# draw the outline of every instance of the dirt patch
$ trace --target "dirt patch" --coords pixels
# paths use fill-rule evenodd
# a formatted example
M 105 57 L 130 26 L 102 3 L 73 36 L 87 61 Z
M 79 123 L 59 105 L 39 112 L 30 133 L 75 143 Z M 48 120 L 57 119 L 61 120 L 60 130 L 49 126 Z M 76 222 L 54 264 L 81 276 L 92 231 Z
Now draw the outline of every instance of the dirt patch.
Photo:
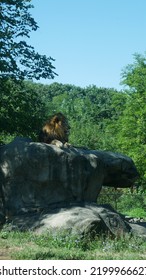
M 10 248 L 5 248 L 1 249 L 0 247 L 0 260 L 11 260 L 12 258 L 11 257 L 12 249 Z
M 13 258 L 14 253 L 22 250 L 22 249 L 21 247 L 17 247 L 13 246 L 15 247 L 0 248 L 0 260 L 14 260 L 14 256 Z

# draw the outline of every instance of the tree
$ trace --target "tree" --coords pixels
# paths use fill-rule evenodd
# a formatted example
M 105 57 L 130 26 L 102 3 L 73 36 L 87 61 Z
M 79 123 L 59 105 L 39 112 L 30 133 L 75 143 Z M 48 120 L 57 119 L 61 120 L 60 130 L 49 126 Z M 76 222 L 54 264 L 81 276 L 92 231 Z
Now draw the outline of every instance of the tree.
M 134 57 L 135 59 L 133 64 L 127 66 L 123 74 L 123 84 L 129 87 L 127 100 L 125 109 L 124 109 L 122 114 L 116 122 L 115 127 L 115 133 L 117 140 L 117 147 L 121 152 L 125 153 L 133 158 L 141 176 L 140 182 L 145 188 L 146 176 L 146 156 L 145 158 L 146 150 L 146 57 L 141 55 L 136 54 Z
M 46 101 L 48 104 L 49 114 L 56 112 L 61 111 L 69 118 L 71 129 L 70 142 L 75 145 L 86 146 L 93 149 L 107 149 L 112 148 L 112 150 L 114 146 L 113 132 L 108 130 L 108 123 L 111 123 L 113 120 L 118 118 L 125 105 L 126 95 L 113 89 L 102 88 L 98 88 L 95 86 L 90 86 L 86 88 L 82 88 L 72 85 L 65 85 L 57 83 L 50 84 L 52 85 L 47 86 L 48 90 L 48 97 L 46 93 Z
M 135 54 L 134 55 L 134 62 L 133 64 L 129 64 L 123 71 L 122 76 L 122 84 L 123 84 L 129 87 L 130 92 L 135 92 L 142 93 L 146 91 L 146 56 L 137 53 Z
M 15 135 L 20 136 L 32 137 L 35 140 L 42 126 L 43 120 L 47 118 L 47 108 L 45 100 L 38 90 L 38 84 L 27 82 L 16 83 L 10 79 L 6 81 L 1 81 L 0 105 L 1 110 L 0 111 L 0 141 L 7 142 L 11 141 L 11 140 Z
M 35 31 L 38 29 L 38 25 L 30 14 L 29 9 L 34 7 L 29 3 L 32 0 L 0 0 L 0 78 L 5 78 L 10 77 L 16 79 L 30 79 L 34 78 L 38 80 L 42 77 L 43 78 L 54 78 L 55 75 L 57 75 L 54 71 L 55 67 L 52 65 L 52 61 L 54 61 L 54 59 L 45 55 L 41 55 L 35 51 L 33 47 L 27 44 L 26 40 L 23 40 L 23 38 L 29 38 L 30 31 Z

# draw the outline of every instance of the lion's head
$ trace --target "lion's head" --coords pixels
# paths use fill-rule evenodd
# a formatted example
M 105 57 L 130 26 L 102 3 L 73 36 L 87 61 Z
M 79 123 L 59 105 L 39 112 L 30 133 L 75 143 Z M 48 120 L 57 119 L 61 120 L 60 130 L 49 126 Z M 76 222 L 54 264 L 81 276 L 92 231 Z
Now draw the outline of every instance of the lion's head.
M 54 115 L 49 117 L 49 118 L 43 127 L 39 135 L 39 141 L 42 142 L 49 144 L 54 140 L 58 140 L 62 142 L 63 144 L 66 142 L 68 142 L 69 133 L 70 131 L 70 127 L 67 119 L 62 113 L 58 113 Z

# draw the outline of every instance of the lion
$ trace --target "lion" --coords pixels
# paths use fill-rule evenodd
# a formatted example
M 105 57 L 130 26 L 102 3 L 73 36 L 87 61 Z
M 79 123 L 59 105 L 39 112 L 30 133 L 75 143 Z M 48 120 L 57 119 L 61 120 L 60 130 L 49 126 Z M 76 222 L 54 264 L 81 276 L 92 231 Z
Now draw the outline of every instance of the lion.
M 69 135 L 70 131 L 70 127 L 67 119 L 63 114 L 59 112 L 54 115 L 50 116 L 42 128 L 39 134 L 39 142 L 56 145 L 56 146 L 61 147 L 66 146 L 64 147 L 69 147 L 70 145 L 68 142 Z

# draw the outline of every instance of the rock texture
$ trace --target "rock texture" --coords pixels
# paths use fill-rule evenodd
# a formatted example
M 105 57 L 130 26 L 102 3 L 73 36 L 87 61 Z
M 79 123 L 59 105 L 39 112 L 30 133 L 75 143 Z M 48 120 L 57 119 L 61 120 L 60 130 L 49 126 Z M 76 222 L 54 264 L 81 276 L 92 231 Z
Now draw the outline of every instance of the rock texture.
M 86 234 L 94 236 L 100 234 L 109 232 L 114 235 L 122 235 L 130 232 L 131 228 L 120 216 L 113 208 L 108 205 L 98 205 L 94 203 L 72 203 L 66 207 L 62 208 L 55 208 L 51 210 L 45 212 L 39 213 L 32 213 L 15 216 L 13 218 L 13 225 L 11 229 L 16 229 L 25 230 L 30 229 L 38 233 L 42 233 L 48 231 L 52 232 L 56 231 L 60 232 L 65 230 L 71 234 L 78 234 L 82 236 L 86 235 Z
M 27 140 L 23 141 L 25 139 L 16 139 L 16 140 L 2 148 L 0 161 L 1 171 L 2 190 L 5 200 L 5 205 L 7 209 L 11 209 L 16 213 L 28 208 L 28 209 L 37 207 L 40 208 L 46 208 L 54 204 L 75 201 L 96 201 L 97 196 L 101 189 L 104 176 L 104 164 L 101 159 L 97 156 L 89 152 L 79 151 L 75 149 L 61 149 L 53 145 L 34 143 Z
M 48 213 L 47 219 L 48 227 L 52 227 L 56 222 L 56 218 L 63 225 L 63 216 L 69 225 L 72 219 L 72 225 L 75 230 L 80 225 L 84 228 L 99 228 L 102 223 L 109 229 L 114 232 L 110 227 L 111 221 L 108 216 L 109 211 L 105 210 L 105 218 L 103 215 L 104 211 L 100 208 L 95 210 L 95 205 L 93 210 L 85 207 L 81 208 L 81 203 L 95 203 L 103 185 L 105 186 L 124 187 L 130 187 L 139 175 L 133 161 L 129 157 L 116 153 L 109 152 L 75 148 L 73 147 L 61 149 L 53 145 L 32 142 L 31 139 L 17 137 L 14 141 L 9 144 L 0 147 L 0 220 L 2 224 L 6 216 L 21 216 L 20 221 L 26 215 L 31 223 L 31 213 Z M 74 209 L 75 211 L 72 215 L 68 210 L 73 203 L 77 204 L 79 208 Z M 119 218 L 118 223 L 123 225 L 123 231 L 127 230 L 124 222 Z M 39 221 L 45 223 L 45 217 L 37 216 Z M 27 223 L 25 219 L 24 224 Z M 75 222 L 75 216 L 77 219 Z M 49 211 L 54 211 L 53 213 Z M 105 222 L 109 220 L 110 222 Z
M 102 234 L 106 235 L 110 235 L 118 237 L 123 236 L 127 234 L 138 236 L 146 240 L 146 222 L 132 223 L 128 222 L 126 218 L 122 215 L 118 213 L 109 205 L 98 205 L 94 203 L 71 203 L 66 207 L 50 209 L 41 213 L 35 212 L 31 212 L 13 216 L 8 222 L 8 230 L 18 230 L 22 231 L 27 230 L 31 230 L 38 234 L 46 233 L 48 232 L 52 234 L 57 233 L 63 233 L 80 236 L 81 238 L 87 235 L 93 238 Z

